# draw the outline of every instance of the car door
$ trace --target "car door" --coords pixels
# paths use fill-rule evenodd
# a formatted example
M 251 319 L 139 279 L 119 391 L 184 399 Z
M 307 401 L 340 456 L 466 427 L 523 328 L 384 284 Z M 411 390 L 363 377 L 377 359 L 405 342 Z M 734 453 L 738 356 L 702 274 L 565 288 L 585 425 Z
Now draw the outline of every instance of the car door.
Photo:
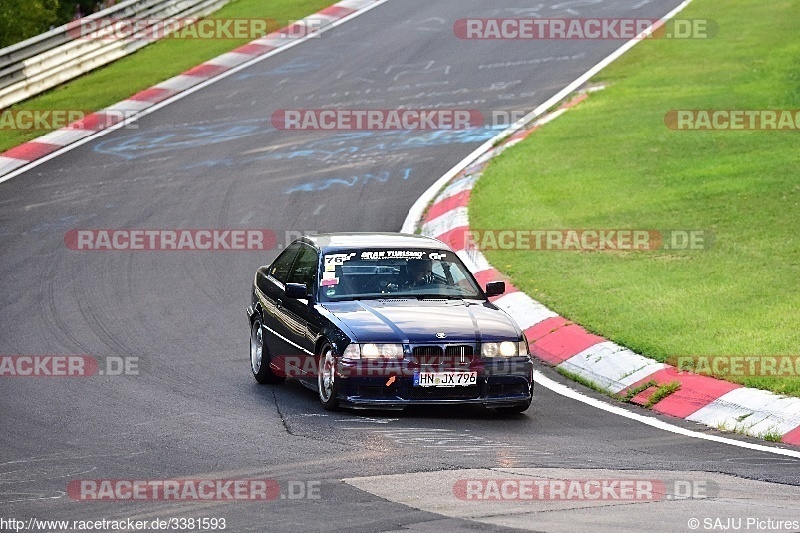
M 290 341 L 286 337 L 282 307 L 285 296 L 285 287 L 291 267 L 301 248 L 301 243 L 293 243 L 268 267 L 264 275 L 257 276 L 257 285 L 261 293 L 259 298 L 262 305 L 265 334 L 264 343 L 271 357 L 273 363 L 285 368 L 284 359 L 294 353 Z
M 309 323 L 309 316 L 312 302 L 316 289 L 316 283 L 319 261 L 319 252 L 310 246 L 303 243 L 292 265 L 286 283 L 295 283 L 307 285 L 307 297 L 298 299 L 285 297 L 280 311 L 283 324 L 282 334 L 291 341 L 293 360 L 299 361 L 299 374 L 308 377 L 316 377 L 314 346 L 317 334 L 317 326 Z

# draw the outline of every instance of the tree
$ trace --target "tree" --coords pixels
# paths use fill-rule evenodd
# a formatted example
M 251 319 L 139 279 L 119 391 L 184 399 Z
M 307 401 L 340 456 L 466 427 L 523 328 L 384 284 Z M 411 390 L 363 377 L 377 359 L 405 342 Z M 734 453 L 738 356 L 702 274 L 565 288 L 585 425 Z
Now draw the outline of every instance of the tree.
M 58 21 L 59 0 L 1 0 L 0 5 L 0 48 L 14 44 L 47 31 Z

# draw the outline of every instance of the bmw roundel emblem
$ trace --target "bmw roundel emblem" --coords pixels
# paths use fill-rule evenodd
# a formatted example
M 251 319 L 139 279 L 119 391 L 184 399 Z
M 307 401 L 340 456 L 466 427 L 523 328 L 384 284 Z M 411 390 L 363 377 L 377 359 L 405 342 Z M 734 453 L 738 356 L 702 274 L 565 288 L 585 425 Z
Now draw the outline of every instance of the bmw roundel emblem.
M 444 339 L 447 337 L 446 333 L 442 332 L 438 332 L 437 334 L 436 332 L 436 338 L 440 339 Z

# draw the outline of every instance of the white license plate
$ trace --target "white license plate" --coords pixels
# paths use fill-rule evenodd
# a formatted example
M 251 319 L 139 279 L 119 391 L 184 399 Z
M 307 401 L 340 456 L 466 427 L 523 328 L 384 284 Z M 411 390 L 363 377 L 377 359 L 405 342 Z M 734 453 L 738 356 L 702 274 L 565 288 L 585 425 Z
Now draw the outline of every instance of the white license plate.
M 414 387 L 448 387 L 471 386 L 477 384 L 477 372 L 418 372 L 414 374 Z

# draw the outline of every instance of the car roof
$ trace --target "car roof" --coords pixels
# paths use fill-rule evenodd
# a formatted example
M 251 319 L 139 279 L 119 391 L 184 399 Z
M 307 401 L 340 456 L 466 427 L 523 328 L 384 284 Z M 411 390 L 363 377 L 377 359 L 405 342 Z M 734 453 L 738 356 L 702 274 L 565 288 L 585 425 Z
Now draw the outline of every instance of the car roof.
M 411 248 L 441 250 L 451 250 L 448 246 L 439 240 L 420 235 L 396 233 L 326 233 L 304 236 L 300 240 L 310 244 L 324 253 L 335 252 L 341 250 L 390 248 Z

